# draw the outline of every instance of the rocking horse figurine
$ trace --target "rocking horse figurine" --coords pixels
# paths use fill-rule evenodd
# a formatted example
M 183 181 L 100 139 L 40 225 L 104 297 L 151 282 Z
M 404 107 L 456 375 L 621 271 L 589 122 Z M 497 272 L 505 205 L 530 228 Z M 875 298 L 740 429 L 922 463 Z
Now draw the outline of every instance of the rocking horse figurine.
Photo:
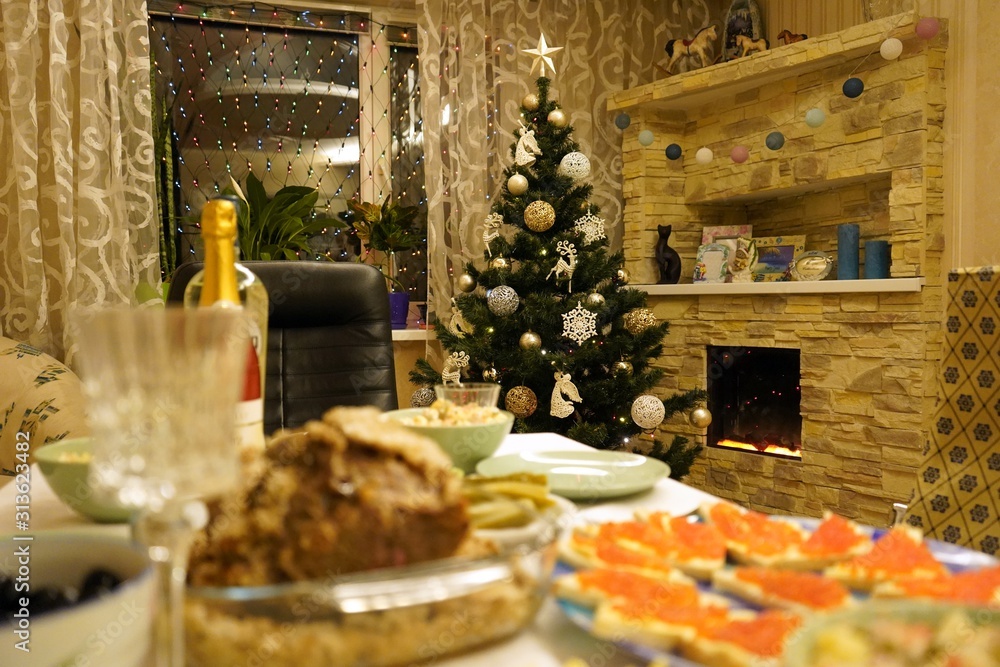
M 735 36 L 736 43 L 738 50 L 738 57 L 744 57 L 756 52 L 762 52 L 769 49 L 769 41 L 763 38 L 755 40 L 743 34 Z
M 797 34 L 793 33 L 787 29 L 783 29 L 777 36 L 778 41 L 785 45 L 802 41 L 808 38 L 808 35 L 804 34 Z
M 668 61 L 665 70 L 668 74 L 673 74 L 677 65 L 682 59 L 689 60 L 697 59 L 699 63 L 698 67 L 704 67 L 714 62 L 714 43 L 718 36 L 718 27 L 713 24 L 702 28 L 692 39 L 673 39 L 667 42 L 665 49 L 668 56 Z

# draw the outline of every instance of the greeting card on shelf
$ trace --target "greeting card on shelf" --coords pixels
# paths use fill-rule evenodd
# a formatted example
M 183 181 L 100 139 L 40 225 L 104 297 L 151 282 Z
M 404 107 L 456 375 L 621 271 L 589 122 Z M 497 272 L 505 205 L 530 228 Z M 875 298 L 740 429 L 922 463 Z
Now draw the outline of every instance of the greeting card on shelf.
M 693 275 L 693 283 L 722 283 L 726 282 L 729 248 L 723 245 L 715 243 L 708 243 L 699 247 Z

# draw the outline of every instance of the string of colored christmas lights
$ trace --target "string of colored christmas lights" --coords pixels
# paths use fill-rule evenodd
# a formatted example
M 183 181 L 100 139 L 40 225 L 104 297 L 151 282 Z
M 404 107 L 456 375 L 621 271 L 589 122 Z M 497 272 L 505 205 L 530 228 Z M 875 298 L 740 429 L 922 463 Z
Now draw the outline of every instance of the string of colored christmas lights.
M 413 27 L 376 22 L 365 14 L 305 11 L 258 5 L 213 5 L 150 3 L 150 28 L 156 95 L 162 100 L 168 143 L 172 144 L 175 166 L 168 170 L 181 215 L 192 219 L 204 200 L 229 188 L 232 177 L 242 185 L 249 170 L 264 181 L 269 194 L 286 185 L 316 187 L 320 193 L 320 211 L 331 217 L 342 215 L 346 199 L 358 197 L 364 186 L 379 197 L 390 196 L 403 204 L 424 206 L 422 124 L 419 101 L 419 72 Z M 316 250 L 332 259 L 347 260 L 356 256 L 356 240 L 332 226 Z M 411 295 L 426 290 L 426 253 L 420 252 L 405 260 L 400 268 Z M 377 183 L 372 169 L 359 171 L 364 150 L 370 164 L 385 164 L 386 179 Z M 367 85 L 381 79 L 390 99 L 366 97 Z M 183 217 L 176 231 L 189 237 L 197 235 L 196 224 L 183 229 Z

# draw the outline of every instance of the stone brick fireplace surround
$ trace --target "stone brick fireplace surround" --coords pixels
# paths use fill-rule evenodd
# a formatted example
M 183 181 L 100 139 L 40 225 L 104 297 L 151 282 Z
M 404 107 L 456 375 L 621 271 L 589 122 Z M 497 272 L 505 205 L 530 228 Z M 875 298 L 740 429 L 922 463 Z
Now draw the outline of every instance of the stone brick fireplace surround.
M 942 354 L 942 179 L 945 31 L 930 42 L 915 37 L 916 15 L 903 14 L 623 91 L 609 101 L 609 114 L 628 113 L 633 121 L 624 134 L 625 252 L 633 285 L 645 284 L 655 315 L 672 323 L 659 364 L 666 370 L 662 393 L 706 387 L 707 346 L 778 347 L 800 349 L 801 379 L 802 461 L 707 447 L 687 480 L 693 485 L 764 511 L 818 516 L 825 508 L 875 525 L 888 522 L 893 502 L 909 500 L 927 446 L 937 391 L 936 373 Z M 695 255 L 705 225 L 752 224 L 754 237 L 804 234 L 807 248 L 836 254 L 837 224 L 859 223 L 862 240 L 888 239 L 893 247 L 889 280 L 690 285 Z M 672 243 L 683 259 L 682 285 L 658 286 L 653 254 L 658 224 L 673 224 Z M 878 46 L 889 35 L 903 40 L 905 52 L 896 62 L 881 59 Z M 846 99 L 840 88 L 849 75 L 862 78 L 866 89 L 858 99 Z M 704 440 L 704 433 L 678 419 L 661 426 L 664 436 L 679 431 Z M 815 106 L 825 110 L 826 122 L 815 130 L 804 123 L 804 113 Z M 778 129 L 787 139 L 780 151 L 766 149 L 763 138 Z M 750 160 L 736 165 L 728 155 L 737 143 L 750 147 Z M 693 154 L 701 146 L 712 147 L 716 157 L 709 165 L 697 165 Z M 669 162 L 663 152 L 670 143 L 682 145 L 684 158 Z M 643 129 L 653 130 L 655 142 L 644 148 L 637 139 Z

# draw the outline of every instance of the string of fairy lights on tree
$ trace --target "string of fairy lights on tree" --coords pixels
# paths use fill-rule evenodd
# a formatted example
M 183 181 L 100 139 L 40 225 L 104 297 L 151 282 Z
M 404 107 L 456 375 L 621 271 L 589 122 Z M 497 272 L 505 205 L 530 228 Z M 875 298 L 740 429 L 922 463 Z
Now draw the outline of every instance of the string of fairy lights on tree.
M 320 192 L 318 215 L 342 216 L 347 199 L 359 198 L 363 188 L 381 198 L 390 195 L 411 205 L 424 205 L 422 127 L 415 31 L 409 27 L 374 22 L 365 14 L 349 12 L 320 12 L 265 5 L 200 5 L 151 2 L 149 8 L 154 88 L 160 110 L 158 150 L 169 195 L 175 199 L 175 232 L 197 237 L 196 215 L 204 201 L 230 188 L 233 180 L 243 186 L 250 171 L 262 181 L 270 195 L 286 185 L 314 187 Z M 318 253 L 339 261 L 355 258 L 357 241 L 332 226 L 315 247 Z M 365 88 L 380 77 L 389 78 L 390 101 L 375 99 Z M 389 165 L 388 185 L 380 188 L 373 180 L 374 157 Z M 418 263 L 404 263 L 407 273 L 426 274 Z M 411 290 L 416 290 L 420 280 L 409 280 Z M 363 36 L 372 46 L 363 53 Z

